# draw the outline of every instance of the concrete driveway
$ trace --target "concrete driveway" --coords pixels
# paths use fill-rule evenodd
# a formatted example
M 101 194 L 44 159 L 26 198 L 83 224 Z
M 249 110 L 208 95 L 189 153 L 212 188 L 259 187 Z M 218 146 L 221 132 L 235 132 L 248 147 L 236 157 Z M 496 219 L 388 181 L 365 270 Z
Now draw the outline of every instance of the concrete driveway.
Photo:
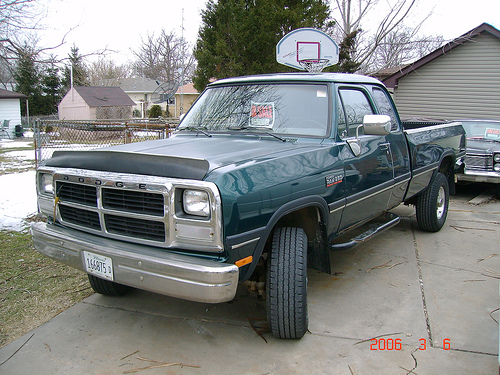
M 1 374 L 186 374 L 493 374 L 498 372 L 498 319 L 500 264 L 500 202 L 492 201 L 479 205 L 470 204 L 465 194 L 452 199 L 447 224 L 438 234 L 420 232 L 416 227 L 413 208 L 401 206 L 395 210 L 402 216 L 402 223 L 381 236 L 349 252 L 332 253 L 332 275 L 309 270 L 309 332 L 300 340 L 276 340 L 265 329 L 265 304 L 241 285 L 235 301 L 217 305 L 188 302 L 141 291 L 119 298 L 93 295 L 16 341 L 0 349 Z

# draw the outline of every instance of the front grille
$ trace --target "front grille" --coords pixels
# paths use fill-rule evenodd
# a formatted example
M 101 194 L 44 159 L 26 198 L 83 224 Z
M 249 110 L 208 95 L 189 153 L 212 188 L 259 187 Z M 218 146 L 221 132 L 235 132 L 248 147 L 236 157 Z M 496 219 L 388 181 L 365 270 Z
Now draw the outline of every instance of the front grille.
M 165 240 L 165 225 L 161 222 L 111 215 L 105 215 L 106 230 L 110 233 L 131 237 L 155 241 L 164 242 Z
M 42 212 L 49 216 L 55 216 L 54 220 L 63 226 L 111 239 L 158 248 L 169 249 L 173 248 L 188 251 L 200 251 L 214 253 L 223 251 L 222 230 L 220 225 L 221 211 L 221 202 L 216 185 L 210 182 L 108 172 L 88 171 L 62 168 L 58 170 L 48 169 L 39 170 L 39 173 L 53 173 L 55 210 L 43 201 Z M 186 214 L 182 209 L 182 196 L 185 189 L 197 189 L 208 193 L 211 204 L 211 209 L 209 218 Z M 177 227 L 182 229 L 181 235 Z
M 85 228 L 97 231 L 101 231 L 103 235 L 111 234 L 116 236 L 165 243 L 166 239 L 165 212 L 165 198 L 163 194 L 155 192 L 132 190 L 106 187 L 98 184 L 87 184 L 68 181 L 56 181 L 56 187 L 59 213 L 63 223 L 83 229 Z
M 465 160 L 465 165 L 467 169 L 481 170 L 482 171 L 492 170 L 493 166 L 493 157 L 490 155 L 466 155 Z
M 103 208 L 141 214 L 159 216 L 164 217 L 164 198 L 162 194 L 114 189 L 104 188 L 102 189 Z
M 59 198 L 60 202 L 69 202 L 81 204 L 90 206 L 97 207 L 97 191 L 96 187 L 92 186 L 71 183 L 63 182 L 57 182 L 56 187 L 56 193 Z
M 76 208 L 60 204 L 59 207 L 59 211 L 63 220 L 68 223 L 95 230 L 101 230 L 100 222 L 98 213 L 84 209 Z

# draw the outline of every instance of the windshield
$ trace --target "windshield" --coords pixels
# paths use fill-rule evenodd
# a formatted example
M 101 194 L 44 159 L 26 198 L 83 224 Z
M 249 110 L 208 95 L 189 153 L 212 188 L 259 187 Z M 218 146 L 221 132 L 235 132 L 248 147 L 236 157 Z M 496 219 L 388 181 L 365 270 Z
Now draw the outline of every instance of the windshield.
M 468 138 L 474 138 L 496 140 L 500 140 L 500 121 L 461 121 Z
M 187 129 L 211 131 L 254 130 L 283 134 L 326 137 L 328 128 L 328 91 L 326 85 L 316 84 L 256 84 L 254 85 L 240 85 L 210 88 L 201 96 L 182 121 L 178 129 Z

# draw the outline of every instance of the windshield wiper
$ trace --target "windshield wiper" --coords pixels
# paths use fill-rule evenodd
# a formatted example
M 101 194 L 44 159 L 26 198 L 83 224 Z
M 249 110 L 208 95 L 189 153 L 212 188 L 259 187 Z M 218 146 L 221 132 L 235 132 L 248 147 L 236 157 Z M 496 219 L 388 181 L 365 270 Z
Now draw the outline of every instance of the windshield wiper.
M 200 133 L 208 137 L 212 137 L 213 136 L 201 128 L 194 126 L 188 126 L 183 128 L 179 129 L 179 131 L 186 130 L 191 131 L 195 131 L 197 132 L 196 136 L 197 135 Z
M 277 135 L 272 132 L 263 130 L 263 129 L 258 128 L 250 126 L 243 126 L 239 127 L 228 127 L 228 130 L 233 130 L 237 131 L 244 130 L 254 130 L 258 132 L 259 133 L 263 133 L 270 136 L 275 138 L 283 142 L 287 142 L 285 141 L 287 140 Z

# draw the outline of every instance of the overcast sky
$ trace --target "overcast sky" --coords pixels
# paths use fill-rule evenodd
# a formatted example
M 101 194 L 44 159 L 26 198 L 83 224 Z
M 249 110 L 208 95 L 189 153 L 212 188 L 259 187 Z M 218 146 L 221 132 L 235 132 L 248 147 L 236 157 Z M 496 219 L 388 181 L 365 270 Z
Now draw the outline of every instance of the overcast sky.
M 132 59 L 131 49 L 137 50 L 141 43 L 141 38 L 146 38 L 149 33 L 159 33 L 162 28 L 169 32 L 173 30 L 180 36 L 182 23 L 184 27 L 184 36 L 191 45 L 195 44 L 201 21 L 201 11 L 205 8 L 206 0 L 150 0 L 131 2 L 120 0 L 41 0 L 46 6 L 46 17 L 43 21 L 48 29 L 39 33 L 40 45 L 57 45 L 62 39 L 65 33 L 74 28 L 65 38 L 65 45 L 55 51 L 57 55 L 64 57 L 68 55 L 70 47 L 74 44 L 79 48 L 82 55 L 106 48 L 117 52 L 108 56 L 120 64 Z M 426 35 L 441 34 L 447 41 L 456 38 L 484 22 L 500 29 L 500 0 L 476 0 L 469 6 L 465 7 L 463 2 L 455 0 L 419 0 L 418 12 L 408 20 L 408 26 L 433 11 L 432 16 L 423 24 L 422 33 Z M 381 0 L 380 5 L 386 4 L 395 0 Z

